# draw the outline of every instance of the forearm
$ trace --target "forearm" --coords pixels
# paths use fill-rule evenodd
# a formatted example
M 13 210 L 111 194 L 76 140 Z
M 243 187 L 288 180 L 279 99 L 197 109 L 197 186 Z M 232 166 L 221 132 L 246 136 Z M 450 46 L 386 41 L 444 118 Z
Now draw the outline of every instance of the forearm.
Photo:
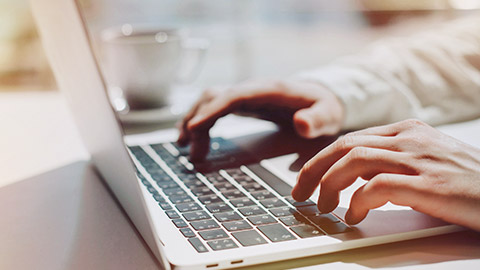
M 480 116 L 480 17 L 454 22 L 438 31 L 415 36 L 408 39 L 388 39 L 373 45 L 366 51 L 353 56 L 343 58 L 322 68 L 297 74 L 297 78 L 318 82 L 333 91 L 345 105 L 345 114 L 344 129 L 358 129 L 370 126 L 394 122 L 408 118 L 416 118 L 433 125 L 476 118 Z

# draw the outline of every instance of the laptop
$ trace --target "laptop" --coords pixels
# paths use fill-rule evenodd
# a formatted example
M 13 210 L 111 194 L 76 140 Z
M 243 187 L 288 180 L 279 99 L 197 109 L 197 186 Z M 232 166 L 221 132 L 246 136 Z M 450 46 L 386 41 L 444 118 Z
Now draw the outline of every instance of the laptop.
M 173 142 L 174 136 L 141 136 L 125 137 L 119 122 L 107 96 L 105 82 L 94 54 L 85 23 L 76 0 L 32 0 L 33 11 L 46 52 L 56 76 L 59 86 L 67 98 L 79 131 L 93 163 L 154 254 L 165 269 L 221 269 L 239 267 L 330 253 L 338 251 L 459 231 L 462 227 L 452 225 L 414 211 L 409 208 L 390 205 L 371 211 L 367 218 L 357 226 L 351 227 L 344 222 L 343 218 L 350 196 L 357 186 L 353 186 L 342 193 L 340 207 L 330 214 L 320 214 L 315 204 L 317 193 L 305 202 L 295 202 L 290 195 L 291 188 L 295 181 L 296 172 L 301 165 L 300 156 L 291 152 L 284 153 L 280 150 L 298 146 L 303 143 L 291 143 L 293 138 L 279 136 L 275 131 L 267 132 L 247 123 L 248 128 L 239 128 L 238 134 L 231 134 L 233 129 L 228 129 L 230 138 L 216 137 L 212 139 L 210 153 L 205 162 L 194 164 L 188 160 L 188 147 L 181 147 Z M 307 142 L 307 151 L 318 150 L 327 143 L 328 139 Z M 176 134 L 171 130 L 164 134 Z

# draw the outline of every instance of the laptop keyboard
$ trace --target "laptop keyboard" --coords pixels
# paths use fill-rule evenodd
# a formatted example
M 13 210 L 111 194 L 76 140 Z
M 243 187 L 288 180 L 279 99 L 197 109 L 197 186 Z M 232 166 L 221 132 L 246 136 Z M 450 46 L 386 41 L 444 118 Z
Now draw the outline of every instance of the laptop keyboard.
M 312 200 L 301 202 L 295 202 L 290 195 L 291 187 L 259 164 L 256 160 L 229 141 L 221 138 L 213 138 L 210 151 L 205 162 L 194 165 L 188 161 L 189 147 L 179 147 L 172 143 L 128 147 L 141 166 L 137 171 L 138 177 L 179 231 L 198 252 L 205 252 L 237 248 L 325 235 L 344 233 L 351 230 L 345 223 L 333 214 L 321 214 Z

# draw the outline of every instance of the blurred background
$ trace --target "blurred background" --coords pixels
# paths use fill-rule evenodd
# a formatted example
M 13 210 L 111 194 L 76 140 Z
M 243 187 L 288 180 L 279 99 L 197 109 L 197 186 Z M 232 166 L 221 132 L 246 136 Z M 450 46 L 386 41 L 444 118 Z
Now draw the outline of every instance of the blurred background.
M 291 74 L 299 70 L 324 64 L 338 56 L 355 52 L 374 40 L 389 35 L 408 35 L 439 21 L 447 20 L 470 13 L 480 8 L 480 0 L 348 0 L 338 1 L 316 0 L 249 0 L 235 1 L 213 0 L 209 1 L 195 0 L 176 1 L 172 0 L 81 0 L 81 5 L 91 33 L 97 43 L 99 34 L 103 29 L 128 23 L 149 23 L 188 28 L 192 36 L 208 38 L 211 42 L 207 60 L 198 79 L 195 84 L 202 87 L 214 84 L 234 83 L 251 77 L 280 77 Z M 29 8 L 28 0 L 0 0 L 0 91 L 12 91 L 33 90 L 44 91 L 56 89 L 55 83 L 42 49 Z

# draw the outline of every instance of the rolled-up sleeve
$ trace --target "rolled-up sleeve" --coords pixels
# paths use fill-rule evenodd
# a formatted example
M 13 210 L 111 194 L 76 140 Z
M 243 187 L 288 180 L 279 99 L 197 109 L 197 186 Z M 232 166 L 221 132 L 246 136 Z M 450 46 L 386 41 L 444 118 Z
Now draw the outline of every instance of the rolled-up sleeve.
M 339 59 L 329 65 L 317 69 L 301 72 L 293 77 L 319 83 L 333 91 L 345 105 L 345 117 L 342 129 L 348 130 L 389 123 L 409 118 L 416 118 L 433 125 L 468 120 L 480 117 L 480 16 L 454 21 L 435 31 L 422 33 L 408 38 L 392 38 L 375 43 L 366 50 L 357 54 Z

